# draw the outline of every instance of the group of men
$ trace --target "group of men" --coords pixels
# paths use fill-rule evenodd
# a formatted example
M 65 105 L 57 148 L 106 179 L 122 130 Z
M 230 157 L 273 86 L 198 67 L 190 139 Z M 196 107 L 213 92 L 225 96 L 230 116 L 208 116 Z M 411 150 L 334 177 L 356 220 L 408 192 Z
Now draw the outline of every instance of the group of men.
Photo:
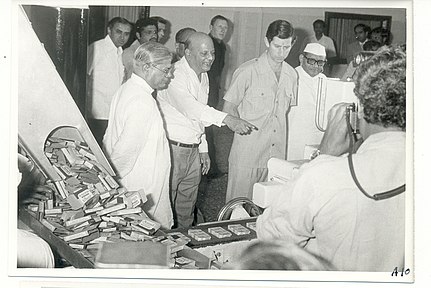
M 317 78 L 326 78 L 322 73 L 328 57 L 333 57 L 325 46 L 319 43 L 324 34 L 307 44 L 299 57 L 300 66 L 294 69 L 285 60 L 296 40 L 293 26 L 285 20 L 276 20 L 269 24 L 263 40 L 267 49 L 257 58 L 245 62 L 234 72 L 230 86 L 224 95 L 223 107 L 220 112 L 219 87 L 226 49 L 223 39 L 226 35 L 229 22 L 225 17 L 218 15 L 210 23 L 210 33 L 197 32 L 189 27 L 179 30 L 176 36 L 176 56 L 158 42 L 156 22 L 146 19 L 138 20 L 136 27 L 136 42 L 122 53 L 121 47 L 126 42 L 132 26 L 115 18 L 110 22 L 105 43 L 101 62 L 109 57 L 116 60 L 98 70 L 97 60 L 90 63 L 89 75 L 96 79 L 96 72 L 111 74 L 107 78 L 111 82 L 102 87 L 107 90 L 119 86 L 104 103 L 109 109 L 109 121 L 103 139 L 103 146 L 123 186 L 130 190 L 140 191 L 145 203 L 145 211 L 165 228 L 193 226 L 196 199 L 201 175 L 208 173 L 214 160 L 209 155 L 211 148 L 206 138 L 212 133 L 204 129 L 213 125 L 220 127 L 226 125 L 235 133 L 229 159 L 229 173 L 226 201 L 241 196 L 251 197 L 254 183 L 267 180 L 267 162 L 271 157 L 287 159 L 289 142 L 296 126 L 309 125 L 307 113 L 312 105 Z M 346 157 L 338 157 L 347 151 L 346 141 L 348 133 L 345 121 L 346 105 L 339 105 L 331 112 L 326 133 L 317 135 L 315 141 L 323 138 L 319 151 L 324 155 L 304 166 L 288 191 L 257 220 L 257 232 L 259 239 L 282 238 L 287 239 L 329 260 L 339 269 L 357 270 L 364 269 L 376 270 L 385 269 L 402 261 L 401 253 L 388 253 L 403 248 L 403 231 L 391 217 L 396 214 L 399 221 L 403 219 L 404 195 L 399 195 L 380 202 L 372 202 L 360 193 L 345 168 Z M 405 108 L 405 48 L 389 47 L 378 53 L 370 64 L 361 66 L 355 84 L 355 93 L 359 99 L 360 129 L 364 142 L 353 157 L 357 171 L 367 190 L 374 194 L 404 182 Z M 292 105 L 299 102 L 296 120 L 286 118 Z M 379 87 L 371 84 L 377 72 L 392 77 L 378 77 Z M 387 95 L 385 88 L 397 90 L 397 100 Z M 381 149 L 386 150 L 387 161 L 381 161 Z M 323 23 L 315 22 L 315 30 L 320 31 Z M 375 261 L 371 251 L 383 257 Z M 397 239 L 390 241 L 388 235 L 394 234 Z M 372 177 L 376 175 L 382 175 L 377 181 Z
M 103 147 L 123 186 L 130 190 L 140 191 L 145 203 L 145 211 L 165 228 L 170 228 L 174 225 L 180 227 L 187 227 L 193 224 L 195 204 L 201 175 L 208 173 L 211 163 L 208 153 L 208 146 L 205 135 L 205 127 L 212 125 L 226 125 L 235 132 L 243 134 L 250 133 L 256 126 L 236 116 L 215 109 L 207 105 L 210 82 L 208 75 L 216 56 L 214 41 L 224 48 L 220 38 L 224 37 L 227 31 L 228 20 L 219 14 L 210 23 L 210 35 L 185 28 L 177 44 L 178 55 L 176 64 L 172 63 L 173 55 L 167 48 L 158 42 L 157 23 L 154 19 L 139 19 L 135 25 L 136 41 L 122 53 L 122 47 L 127 41 L 132 29 L 127 20 L 119 17 L 112 19 L 108 25 L 108 35 L 90 46 L 90 59 L 88 71 L 92 104 L 92 123 L 103 122 L 98 127 L 92 124 L 93 132 L 98 128 L 103 132 Z M 95 110 L 101 111 L 101 105 L 105 105 L 104 114 L 109 110 L 109 121 L 97 119 Z M 214 74 L 216 83 L 220 83 L 220 74 L 224 64 L 224 60 L 218 60 L 218 69 Z

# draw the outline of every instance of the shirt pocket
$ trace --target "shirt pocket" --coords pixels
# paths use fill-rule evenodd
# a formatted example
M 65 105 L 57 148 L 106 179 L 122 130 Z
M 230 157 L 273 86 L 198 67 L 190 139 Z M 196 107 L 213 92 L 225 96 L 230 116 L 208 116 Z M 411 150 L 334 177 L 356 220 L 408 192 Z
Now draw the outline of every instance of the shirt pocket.
M 262 89 L 256 88 L 258 89 L 253 89 L 250 94 L 246 99 L 246 104 L 244 108 L 250 115 L 263 115 L 271 112 L 273 108 L 274 102 L 273 104 L 274 98 L 273 93 L 267 89 Z

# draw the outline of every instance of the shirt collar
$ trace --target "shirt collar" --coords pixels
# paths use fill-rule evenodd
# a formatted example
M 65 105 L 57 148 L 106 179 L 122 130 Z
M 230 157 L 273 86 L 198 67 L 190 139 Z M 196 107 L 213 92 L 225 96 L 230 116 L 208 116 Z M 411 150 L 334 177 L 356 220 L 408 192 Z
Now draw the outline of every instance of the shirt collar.
M 105 42 L 107 43 L 108 47 L 116 52 L 118 51 L 122 52 L 123 51 L 122 47 L 116 47 L 109 35 L 108 33 L 105 38 Z
M 183 56 L 177 63 L 182 66 L 183 66 L 186 71 L 190 76 L 191 77 L 197 81 L 200 82 L 198 77 L 196 73 L 190 66 L 185 56 Z M 201 80 L 205 73 L 207 72 L 202 72 L 201 76 Z
M 260 57 L 255 60 L 258 61 L 259 71 L 260 74 L 273 73 L 273 72 L 269 64 L 267 51 L 263 52 Z M 282 62 L 282 66 L 281 73 L 283 74 L 287 73 L 287 66 L 288 64 L 284 61 Z
M 155 90 L 149 86 L 149 85 L 145 80 L 134 73 L 132 73 L 131 78 L 127 81 L 132 81 L 136 84 L 142 87 L 142 88 L 146 93 L 150 94 Z
M 390 131 L 386 132 L 382 132 L 370 135 L 363 143 L 359 148 L 357 152 L 358 153 L 371 149 L 374 147 L 379 147 L 383 146 L 388 147 L 397 145 L 401 145 L 405 146 L 406 136 L 406 132 L 404 131 Z

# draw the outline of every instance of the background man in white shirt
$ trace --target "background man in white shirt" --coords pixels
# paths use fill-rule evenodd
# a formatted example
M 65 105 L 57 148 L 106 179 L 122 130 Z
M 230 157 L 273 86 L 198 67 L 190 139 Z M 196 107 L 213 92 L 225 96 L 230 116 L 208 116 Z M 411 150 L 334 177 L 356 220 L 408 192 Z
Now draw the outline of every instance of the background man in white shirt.
M 207 174 L 210 167 L 210 162 L 204 128 L 213 124 L 219 126 L 226 124 L 229 128 L 237 133 L 250 133 L 256 127 L 246 121 L 215 109 L 207 105 L 209 84 L 207 73 L 214 60 L 214 47 L 211 39 L 206 33 L 196 32 L 189 36 L 185 45 L 185 56 L 175 63 L 174 78 L 167 89 L 159 92 L 157 98 L 159 102 L 172 152 L 171 191 L 171 199 L 178 227 L 187 227 L 193 225 L 194 211 L 201 174 Z
M 326 76 L 322 73 L 326 62 L 326 56 L 325 47 L 317 43 L 309 43 L 305 48 L 303 53 L 299 56 L 300 66 L 295 68 L 298 73 L 298 81 L 299 79 L 297 106 L 292 106 L 288 116 L 289 123 L 288 138 L 288 160 L 296 160 L 309 159 L 304 156 L 305 145 L 318 145 L 323 137 L 323 133 L 317 128 L 315 123 L 316 105 L 318 86 L 319 81 L 326 81 Z
M 132 26 L 126 19 L 119 17 L 115 17 L 108 22 L 107 33 L 106 37 L 91 44 L 88 49 L 87 77 L 88 91 L 88 123 L 93 134 L 100 146 L 108 123 L 109 110 L 112 98 L 114 94 L 123 82 L 124 76 L 124 67 L 122 61 L 122 46 L 128 41 Z
M 123 84 L 115 95 L 110 109 L 109 124 L 104 139 L 104 147 L 122 185 L 130 191 L 140 191 L 142 199 L 148 199 L 144 205 L 144 211 L 166 229 L 172 228 L 173 220 L 172 211 L 169 199 L 169 183 L 170 161 L 169 148 L 161 116 L 156 102 L 151 94 L 156 89 L 166 89 L 172 77 L 172 55 L 166 47 L 159 43 L 150 41 L 138 47 L 134 55 L 134 72 L 129 80 Z

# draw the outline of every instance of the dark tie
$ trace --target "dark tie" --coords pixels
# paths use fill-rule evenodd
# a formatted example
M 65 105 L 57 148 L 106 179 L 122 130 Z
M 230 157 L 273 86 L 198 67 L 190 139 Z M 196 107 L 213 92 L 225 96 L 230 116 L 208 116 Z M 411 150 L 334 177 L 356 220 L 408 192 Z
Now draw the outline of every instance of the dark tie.
M 157 97 L 157 90 L 154 90 L 151 94 L 155 100 Z

